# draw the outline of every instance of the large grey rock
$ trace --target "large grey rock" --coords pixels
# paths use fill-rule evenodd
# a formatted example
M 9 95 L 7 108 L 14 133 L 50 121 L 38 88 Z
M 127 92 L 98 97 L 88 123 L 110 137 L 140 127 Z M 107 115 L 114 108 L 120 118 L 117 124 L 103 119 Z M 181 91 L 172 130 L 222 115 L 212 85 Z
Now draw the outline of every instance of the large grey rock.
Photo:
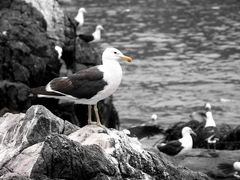
M 42 106 L 32 106 L 25 114 L 21 113 L 22 114 L 14 114 L 8 113 L 1 117 L 0 118 L 0 169 L 7 162 L 12 158 L 18 155 L 21 151 L 30 146 L 40 142 L 44 141 L 47 136 L 52 133 L 65 134 L 67 135 L 78 129 L 78 127 L 71 124 L 67 121 L 65 121 L 52 114 L 49 110 Z
M 135 138 L 128 137 L 124 132 L 112 129 L 110 130 L 95 126 L 86 126 L 73 133 L 68 136 L 69 138 L 82 144 L 83 145 L 87 145 L 96 144 L 103 148 L 106 153 L 112 157 L 114 164 L 114 166 L 118 167 L 119 171 L 122 177 L 132 179 L 182 179 L 208 179 L 208 177 L 200 173 L 190 171 L 182 167 L 176 167 L 159 153 L 155 153 L 150 151 L 146 151 L 142 146 L 140 142 Z
M 57 45 L 63 46 L 65 42 L 65 17 L 64 12 L 60 6 L 57 0 L 22 0 L 24 1 L 31 4 L 31 5 L 39 11 L 40 11 L 44 18 L 47 24 L 46 31 L 47 29 L 47 33 L 50 39 Z
M 114 179 L 118 179 L 120 176 L 120 174 L 114 166 L 112 166 L 113 162 L 109 159 L 107 154 L 97 145 L 82 146 L 78 143 L 74 141 L 69 140 L 66 136 L 57 134 L 51 134 L 44 142 L 36 144 L 25 149 L 15 158 L 8 162 L 5 166 L 7 169 L 11 169 L 12 172 L 30 177 L 34 179 L 42 179 L 48 177 L 52 179 L 56 178 L 67 179 L 100 179 L 105 179 L 108 177 L 114 177 Z
M 95 125 L 87 126 L 79 128 L 56 117 L 52 113 L 42 106 L 33 106 L 28 110 L 26 114 L 7 114 L 0 119 L 0 178 L 17 179 L 39 179 L 43 180 L 54 179 L 70 179 L 74 180 L 83 179 L 95 180 L 116 179 L 168 179 L 173 180 L 184 179 L 188 180 L 192 179 L 205 180 L 209 179 L 206 175 L 192 171 L 183 167 L 178 167 L 168 160 L 161 153 L 145 150 L 136 138 L 128 137 L 124 132 L 100 127 Z
M 28 94 L 29 87 L 38 86 L 46 83 L 59 75 L 60 63 L 57 56 L 52 39 L 48 37 L 47 28 L 48 26 L 41 12 L 30 4 L 22 0 L 13 0 L 11 1 L 1 1 L 0 4 L 0 74 L 0 96 L 1 100 L 0 107 L 0 111 L 5 111 L 14 112 L 25 111 L 30 105 Z

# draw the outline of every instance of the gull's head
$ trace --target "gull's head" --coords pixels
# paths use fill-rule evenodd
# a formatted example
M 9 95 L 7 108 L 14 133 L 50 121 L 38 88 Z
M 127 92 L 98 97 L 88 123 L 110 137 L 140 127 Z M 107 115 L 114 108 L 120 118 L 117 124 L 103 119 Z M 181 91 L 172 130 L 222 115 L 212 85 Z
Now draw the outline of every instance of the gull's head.
M 103 25 L 97 25 L 96 28 L 96 30 L 103 30 L 105 29 L 101 26 Z
M 7 31 L 4 31 L 3 30 L 2 35 L 6 36 L 7 35 Z
M 58 54 L 58 58 L 60 59 L 62 55 L 63 49 L 59 46 L 55 46 L 55 50 L 56 50 Z
M 206 103 L 204 107 L 206 111 L 211 111 L 211 107 L 210 103 Z
M 184 127 L 182 130 L 182 136 L 189 135 L 191 134 L 196 135 L 196 133 L 189 127 Z
M 85 8 L 79 8 L 78 13 L 87 13 L 87 12 Z
M 105 60 L 123 60 L 129 62 L 129 63 L 132 62 L 132 58 L 123 54 L 122 52 L 115 48 L 109 47 L 111 48 L 106 48 L 103 53 L 102 55 L 102 59 Z
M 151 119 L 152 121 L 156 121 L 157 119 L 157 113 L 156 115 L 155 113 L 151 115 Z
M 240 171 L 240 162 L 235 162 L 234 161 L 233 166 L 236 171 Z

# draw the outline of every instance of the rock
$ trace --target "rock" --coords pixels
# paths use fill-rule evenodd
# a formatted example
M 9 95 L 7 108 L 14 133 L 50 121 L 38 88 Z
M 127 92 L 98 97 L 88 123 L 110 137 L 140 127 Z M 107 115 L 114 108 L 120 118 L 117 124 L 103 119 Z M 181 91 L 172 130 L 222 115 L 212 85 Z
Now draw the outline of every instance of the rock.
M 55 116 L 43 106 L 33 106 L 24 114 L 6 114 L 0 120 L 0 178 L 14 179 L 15 177 L 21 179 L 70 179 L 74 180 L 80 179 L 99 180 L 112 179 L 168 179 L 173 180 L 184 179 L 188 180 L 192 179 L 205 180 L 210 179 L 202 173 L 192 171 L 183 167 L 178 167 L 168 160 L 161 153 L 144 150 L 140 142 L 135 138 L 128 137 L 123 131 L 119 131 L 112 129 L 103 128 L 95 125 L 86 126 L 80 129 L 73 125 L 66 122 Z
M 8 173 L 0 177 L 0 180 L 31 180 L 31 178 L 26 177 L 22 175 L 20 175 L 16 173 Z
M 188 153 L 188 155 L 182 158 L 177 160 L 179 165 L 187 167 L 192 170 L 202 172 L 215 179 L 234 179 L 232 174 L 224 174 L 217 166 L 222 163 L 232 163 L 239 159 L 239 155 L 240 151 L 238 150 L 233 151 L 225 150 L 218 150 L 215 152 L 219 155 L 217 157 L 215 156 L 216 157 L 209 156 L 209 152 L 207 150 L 201 149 L 194 149 Z
M 66 121 L 63 120 L 54 115 L 48 110 L 44 106 L 38 105 L 40 106 L 33 106 L 29 108 L 26 114 L 20 113 L 22 114 L 14 114 L 8 113 L 1 117 L 0 118 L 0 168 L 13 157 L 17 155 L 24 149 L 34 144 L 44 141 L 47 136 L 52 133 L 64 134 L 68 135 L 79 128 L 75 126 Z
M 65 17 L 64 12 L 60 6 L 57 0 L 22 0 L 28 3 L 32 3 L 30 4 L 39 11 L 43 16 L 47 24 L 46 30 L 50 40 L 51 40 L 55 43 L 54 44 L 61 46 L 64 46 L 65 42 Z
M 123 131 L 119 131 L 112 129 L 111 130 L 98 127 L 90 126 L 86 126 L 69 135 L 69 138 L 82 144 L 83 145 L 87 145 L 96 144 L 103 148 L 106 153 L 111 156 L 116 167 L 118 167 L 122 177 L 132 179 L 148 179 L 146 178 L 155 179 L 208 179 L 208 177 L 203 175 L 204 174 L 188 171 L 187 169 L 179 167 L 176 169 L 173 164 L 165 159 L 160 153 L 156 153 L 144 150 L 140 142 L 135 138 L 128 137 Z
M 57 134 L 51 134 L 45 141 L 41 143 L 36 144 L 25 149 L 15 158 L 8 162 L 5 166 L 7 169 L 11 169 L 12 172 L 25 175 L 34 179 L 42 179 L 48 177 L 52 179 L 56 178 L 67 179 L 93 179 L 98 177 L 101 175 L 104 177 L 100 179 L 105 179 L 108 177 L 115 177 L 117 180 L 120 174 L 114 166 L 112 166 L 113 163 L 100 147 L 96 145 L 82 146 L 78 143 L 70 140 L 66 136 Z
M 232 150 L 240 149 L 240 126 L 237 126 L 237 127 L 230 131 L 226 131 L 224 136 L 220 139 L 220 143 L 222 144 L 219 145 L 221 149 L 225 149 Z
M 135 126 L 127 129 L 129 130 L 131 135 L 135 136 L 139 139 L 141 139 L 145 137 L 148 137 L 163 133 L 164 131 L 162 127 L 158 125 L 149 125 L 151 124 L 147 125 Z
M 28 96 L 29 94 L 29 87 L 22 83 L 17 83 L 6 81 L 5 80 L 0 82 L 0 99 L 1 99 L 0 103 L 0 107 L 1 111 L 0 112 L 0 116 L 1 116 L 6 112 L 10 112 L 8 111 L 15 112 L 19 112 L 27 110 L 27 109 L 30 105 L 30 100 Z
M 8 8 L 0 10 L 0 33 L 1 31 L 0 42 L 0 51 L 4 53 L 0 53 L 0 80 L 8 80 L 16 82 L 21 82 L 29 86 L 37 86 L 46 83 L 52 79 L 58 76 L 60 65 L 60 63 L 57 57 L 57 53 L 55 52 L 54 45 L 50 40 L 46 32 L 47 25 L 45 20 L 42 14 L 28 3 L 24 2 L 21 0 L 13 0 Z M 8 33 L 5 35 L 1 34 L 4 31 Z

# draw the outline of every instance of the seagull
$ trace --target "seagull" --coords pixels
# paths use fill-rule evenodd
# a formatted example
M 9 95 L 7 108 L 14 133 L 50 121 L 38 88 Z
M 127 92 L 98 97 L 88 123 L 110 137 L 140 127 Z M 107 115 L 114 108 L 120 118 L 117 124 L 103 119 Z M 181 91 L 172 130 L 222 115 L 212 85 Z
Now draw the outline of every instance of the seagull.
M 233 173 L 233 176 L 237 178 L 240 178 L 240 173 L 239 175 L 240 171 L 240 162 L 237 161 L 233 163 L 222 163 L 218 165 L 218 168 L 222 170 L 224 172 L 222 173 L 228 174 Z
M 89 42 L 97 42 L 101 40 L 101 30 L 105 30 L 104 29 L 101 25 L 97 25 L 95 30 L 91 35 L 79 34 L 78 37 L 84 41 L 88 43 Z
M 203 139 L 207 142 L 207 148 L 210 149 L 210 144 L 213 144 L 214 150 L 216 149 L 216 142 L 220 139 L 218 138 L 217 137 L 217 131 L 216 124 L 213 118 L 212 112 L 211 111 L 211 107 L 210 103 L 206 103 L 205 106 L 205 121 L 206 121 L 203 129 L 201 135 Z
M 81 26 L 83 26 L 84 22 L 84 13 L 88 13 L 87 12 L 85 8 L 79 8 L 77 16 L 74 18 L 78 24 L 76 25 Z
M 183 155 L 185 154 L 192 149 L 193 145 L 193 140 L 191 134 L 192 134 L 196 135 L 190 127 L 184 127 L 182 130 L 182 138 L 180 139 L 171 141 L 167 143 L 162 143 L 156 146 L 162 152 L 169 155 L 174 156 Z
M 56 52 L 57 50 L 58 55 L 58 59 L 61 59 L 63 50 L 61 47 L 56 45 L 55 48 Z
M 154 122 L 156 121 L 158 117 L 157 118 L 157 113 L 156 115 L 155 113 L 151 115 L 151 119 L 153 123 Z
M 67 75 L 72 74 L 72 73 L 71 69 L 67 66 L 66 60 L 65 62 L 62 58 L 63 51 L 62 47 L 56 45 L 55 47 L 55 51 L 56 50 L 58 54 L 58 58 L 62 64 L 62 66 L 60 70 L 60 74 L 66 74 Z
M 97 122 L 97 125 L 102 126 L 100 118 L 98 112 L 97 103 L 102 100 L 113 94 L 117 89 L 120 84 L 122 77 L 122 69 L 118 61 L 119 60 L 123 60 L 128 62 L 132 62 L 132 58 L 123 54 L 122 52 L 115 48 L 111 47 L 105 49 L 102 55 L 102 65 L 91 67 L 87 69 L 82 70 L 74 74 L 64 77 L 59 77 L 52 80 L 45 86 L 43 86 L 31 89 L 32 95 L 39 97 L 53 98 L 73 101 L 76 104 L 88 104 L 88 124 L 93 124 L 92 119 L 92 107 L 93 105 Z

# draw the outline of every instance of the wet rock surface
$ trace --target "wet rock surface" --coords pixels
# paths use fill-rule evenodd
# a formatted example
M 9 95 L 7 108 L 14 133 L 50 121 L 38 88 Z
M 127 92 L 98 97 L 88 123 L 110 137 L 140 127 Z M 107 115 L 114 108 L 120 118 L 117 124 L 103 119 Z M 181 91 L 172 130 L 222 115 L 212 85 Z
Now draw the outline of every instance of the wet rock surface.
M 1 142 L 0 147 L 1 155 L 0 174 L 1 178 L 14 179 L 101 179 L 176 179 L 210 179 L 202 173 L 192 171 L 186 168 L 176 166 L 165 158 L 165 156 L 157 152 L 144 150 L 140 142 L 135 138 L 128 137 L 123 131 L 99 127 L 95 125 L 87 126 L 79 128 L 57 117 L 42 106 L 33 106 L 24 114 L 14 114 L 8 113 L 0 119 L 0 134 Z

